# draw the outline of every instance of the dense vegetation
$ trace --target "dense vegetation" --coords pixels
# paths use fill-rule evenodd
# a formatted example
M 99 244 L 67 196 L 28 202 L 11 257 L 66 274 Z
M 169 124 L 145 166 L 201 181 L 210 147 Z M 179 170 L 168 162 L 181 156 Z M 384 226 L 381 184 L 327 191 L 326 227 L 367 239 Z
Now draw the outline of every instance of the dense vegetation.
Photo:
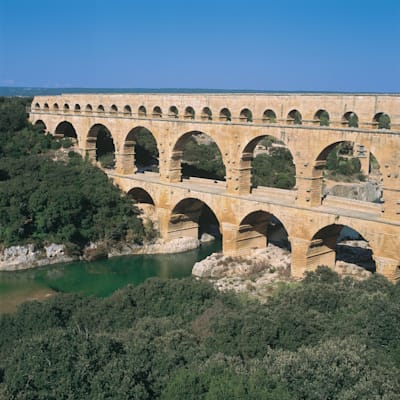
M 209 284 L 192 280 L 151 280 L 138 287 L 127 287 L 106 299 L 84 298 L 78 295 L 61 295 L 43 303 L 33 302 L 22 305 L 15 315 L 4 315 L 0 320 L 0 398 L 26 400 L 43 399 L 179 399 L 192 400 L 210 399 L 343 400 L 397 399 L 400 392 L 400 327 L 398 320 L 400 309 L 400 289 L 379 276 L 372 276 L 369 280 L 361 282 L 340 278 L 327 268 L 322 268 L 294 286 L 280 289 L 264 304 L 217 292 Z
M 64 243 L 73 251 L 80 250 L 87 243 L 100 240 L 141 242 L 145 235 L 142 224 L 130 200 L 110 182 L 106 175 L 73 152 L 65 149 L 63 154 L 58 149 L 71 146 L 70 139 L 55 140 L 51 135 L 45 135 L 26 121 L 25 99 L 0 99 L 0 245 L 5 246 L 26 243 L 42 244 L 47 242 Z

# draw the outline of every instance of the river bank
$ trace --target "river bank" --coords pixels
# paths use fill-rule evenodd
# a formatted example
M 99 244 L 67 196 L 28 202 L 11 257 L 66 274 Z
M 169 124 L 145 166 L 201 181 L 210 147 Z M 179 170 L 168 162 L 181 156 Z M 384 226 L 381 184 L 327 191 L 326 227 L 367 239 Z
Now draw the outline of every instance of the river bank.
M 190 238 L 180 238 L 167 242 L 161 239 L 141 245 L 122 243 L 113 244 L 112 246 L 102 243 L 94 243 L 85 248 L 82 256 L 74 256 L 68 255 L 65 246 L 61 244 L 51 244 L 47 245 L 42 248 L 36 248 L 33 244 L 29 244 L 22 246 L 14 246 L 4 249 L 0 254 L 0 271 L 16 271 L 34 268 L 61 263 L 66 263 L 76 261 L 89 261 L 120 256 L 133 255 L 143 255 L 181 253 L 198 248 L 202 244 L 209 240 L 209 238 L 200 239 Z

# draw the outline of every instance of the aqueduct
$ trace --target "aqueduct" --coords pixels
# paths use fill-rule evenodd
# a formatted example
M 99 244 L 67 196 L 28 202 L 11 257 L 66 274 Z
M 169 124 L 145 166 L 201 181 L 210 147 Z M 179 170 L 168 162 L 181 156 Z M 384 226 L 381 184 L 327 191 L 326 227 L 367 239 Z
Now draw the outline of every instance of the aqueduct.
M 246 254 L 252 249 L 266 246 L 268 236 L 266 227 L 276 220 L 280 220 L 288 235 L 292 253 L 291 274 L 297 277 L 321 264 L 330 265 L 335 262 L 335 241 L 340 227 L 347 226 L 359 232 L 367 241 L 372 250 L 377 272 L 393 280 L 400 278 L 400 112 L 400 95 L 306 94 L 170 94 L 68 94 L 56 96 L 35 96 L 30 111 L 30 120 L 33 124 L 41 123 L 46 131 L 58 136 L 74 138 L 77 150 L 84 156 L 95 161 L 99 136 L 103 134 L 115 151 L 115 169 L 105 171 L 124 191 L 133 193 L 138 202 L 152 204 L 158 217 L 161 237 L 169 239 L 185 236 L 197 236 L 203 208 L 208 207 L 214 215 L 222 235 L 223 253 L 233 255 Z M 373 203 L 323 195 L 323 170 L 329 150 L 335 145 L 344 142 L 358 144 L 361 159 L 368 163 L 370 152 L 374 155 L 381 167 L 380 179 L 383 196 L 381 202 Z M 296 171 L 296 184 L 293 190 L 266 188 L 251 189 L 251 163 L 255 146 L 259 139 L 268 135 L 282 141 L 291 152 Z M 214 140 L 221 153 L 226 172 L 225 182 L 195 178 L 183 179 L 181 169 L 183 145 L 187 137 L 195 133 L 204 133 Z M 159 173 L 138 171 L 135 166 L 135 140 L 140 127 L 153 134 L 158 150 Z

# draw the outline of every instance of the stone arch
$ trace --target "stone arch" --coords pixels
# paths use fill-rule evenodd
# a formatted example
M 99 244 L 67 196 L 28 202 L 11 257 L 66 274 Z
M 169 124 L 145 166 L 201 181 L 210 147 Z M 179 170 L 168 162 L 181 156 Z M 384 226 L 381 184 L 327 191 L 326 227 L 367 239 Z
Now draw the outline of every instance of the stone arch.
M 99 105 L 97 108 L 97 113 L 104 113 L 105 111 L 105 109 L 103 105 Z
M 271 109 L 266 109 L 263 114 L 262 121 L 264 123 L 276 123 L 277 121 L 277 117 L 275 112 Z
M 275 216 L 271 212 L 260 209 L 248 213 L 247 215 L 242 218 L 238 226 L 238 229 L 236 237 L 236 251 L 237 255 L 246 255 L 250 254 L 252 250 L 265 248 L 272 244 L 277 247 L 290 251 L 290 245 L 288 233 L 283 223 Z
M 34 107 L 36 110 L 40 109 L 40 105 L 37 101 L 34 106 Z
M 182 170 L 186 176 L 190 176 L 208 179 L 219 180 L 225 180 L 226 170 L 226 163 L 221 148 L 213 137 L 202 131 L 189 131 L 179 136 L 173 148 L 170 162 L 169 175 L 171 182 L 180 182 L 182 179 Z M 210 162 L 214 161 L 214 164 L 210 163 L 208 170 L 198 164 L 199 160 L 198 158 L 184 160 L 184 153 L 188 145 L 192 147 L 209 145 L 209 149 L 201 148 L 201 153 L 204 150 L 208 152 L 207 157 Z M 181 161 L 186 161 L 185 166 Z M 210 170 L 214 168 L 214 173 Z M 214 159 L 210 160 L 213 155 Z M 191 140 L 194 144 L 190 144 Z
M 68 138 L 73 139 L 77 141 L 77 135 L 76 130 L 73 125 L 69 122 L 67 121 L 63 121 L 58 124 L 54 132 L 56 137 Z
M 351 111 L 349 111 L 345 113 L 342 118 L 342 125 L 346 127 L 354 128 L 358 128 L 359 126 L 359 120 L 358 116 L 355 112 Z
M 338 141 L 326 145 L 316 158 L 313 168 L 312 174 L 314 187 L 316 194 L 326 205 L 332 201 L 331 196 L 346 198 L 356 200 L 362 200 L 380 204 L 383 193 L 381 188 L 380 169 L 380 165 L 378 160 L 370 151 L 368 144 L 348 142 L 349 141 Z M 322 179 L 330 169 L 340 176 L 349 176 L 358 174 L 358 180 L 362 180 L 360 173 L 366 177 L 371 187 L 367 190 L 371 193 L 366 195 L 366 200 L 363 199 L 363 189 L 357 190 L 353 188 L 344 194 L 348 183 L 343 183 L 343 180 L 336 180 L 337 184 L 332 184 L 333 179 L 328 176 L 325 179 L 325 186 L 322 185 Z M 377 195 L 373 198 L 373 190 L 375 186 Z M 322 204 L 316 198 L 316 204 Z M 331 153 L 337 151 L 337 156 Z M 350 171 L 354 168 L 354 172 Z M 328 187 L 327 183 L 331 184 Z
M 59 106 L 58 103 L 54 103 L 53 106 L 53 110 L 58 111 L 59 110 Z
M 124 115 L 126 115 L 131 116 L 132 114 L 132 110 L 130 106 L 129 105 L 125 105 L 123 111 Z
M 376 129 L 390 129 L 391 127 L 391 119 L 389 115 L 383 112 L 376 113 L 373 119 L 373 127 Z
M 155 118 L 162 118 L 162 110 L 159 106 L 155 106 L 153 109 L 152 113 L 152 117 Z
M 192 106 L 187 106 L 185 110 L 184 119 L 194 120 L 195 118 L 195 111 Z
M 91 104 L 87 104 L 85 108 L 85 112 L 90 113 L 93 111 L 92 105 Z
M 43 106 L 44 110 L 48 111 L 46 110 L 49 110 L 49 105 L 46 101 L 46 103 L 44 103 L 44 108 Z
M 139 204 L 147 204 L 155 206 L 155 203 L 152 197 L 149 193 L 149 192 L 144 189 L 140 187 L 134 187 L 127 192 L 127 195 L 134 200 Z
M 172 210 L 169 218 L 167 235 L 169 240 L 187 237 L 187 238 L 200 239 L 203 233 L 207 233 L 215 237 L 221 237 L 221 220 L 215 212 L 203 201 L 199 199 L 191 197 L 187 197 L 179 201 Z
M 306 254 L 306 270 L 314 270 L 319 266 L 324 265 L 336 269 L 339 271 L 345 266 L 337 261 L 354 264 L 372 272 L 376 272 L 376 266 L 373 257 L 373 252 L 368 242 L 358 230 L 353 228 L 348 225 L 338 224 L 332 224 L 319 229 L 312 238 Z
M 81 110 L 81 108 L 79 104 L 75 104 L 74 109 L 75 112 L 80 112 Z
M 240 113 L 240 117 L 239 117 L 241 122 L 253 122 L 253 115 L 251 111 L 247 108 L 243 108 Z
M 296 109 L 293 109 L 288 113 L 287 118 L 287 124 L 292 125 L 301 125 L 302 123 L 302 116 L 300 112 Z
M 147 112 L 146 107 L 142 105 L 138 109 L 138 116 L 141 118 L 143 118 L 147 116 Z
M 148 129 L 142 126 L 137 126 L 129 131 L 124 141 L 122 150 L 120 153 L 120 162 L 118 169 L 125 174 L 132 174 L 136 172 L 143 173 L 147 171 L 158 172 L 159 157 L 158 144 L 155 135 Z
M 63 107 L 64 112 L 68 112 L 70 109 L 70 108 L 69 104 L 65 103 Z
M 219 115 L 219 120 L 222 121 L 226 122 L 230 122 L 232 119 L 231 113 L 229 109 L 227 108 L 222 108 Z
M 34 125 L 38 130 L 39 128 L 40 132 L 45 133 L 47 131 L 47 127 L 43 120 L 38 119 L 40 120 L 35 121 Z
M 329 126 L 330 122 L 330 117 L 328 112 L 324 109 L 319 109 L 314 115 L 313 121 L 315 125 L 324 126 Z
M 110 113 L 113 113 L 114 114 L 118 113 L 118 107 L 114 104 L 112 105 L 111 105 L 110 109 Z
M 105 125 L 101 124 L 94 124 L 90 129 L 87 136 L 86 141 L 86 151 L 89 158 L 94 161 L 98 161 L 103 168 L 112 169 L 115 167 L 115 146 L 113 138 L 109 129 Z
M 179 114 L 178 110 L 176 106 L 172 106 L 169 108 L 168 117 L 171 118 L 179 118 Z
M 263 187 L 271 187 L 283 189 L 293 189 L 296 183 L 296 170 L 293 155 L 285 143 L 273 136 L 269 135 L 258 135 L 249 141 L 244 147 L 241 153 L 237 190 L 241 194 L 250 193 L 252 187 L 262 186 Z M 265 166 L 281 159 L 283 168 L 273 176 L 269 177 L 266 175 L 261 179 L 256 179 L 255 169 L 263 170 Z M 257 157 L 256 164 L 252 161 Z M 257 192 L 253 189 L 254 195 Z
M 210 108 L 208 107 L 204 107 L 202 110 L 201 116 L 201 120 L 204 121 L 211 121 L 212 119 L 212 112 Z

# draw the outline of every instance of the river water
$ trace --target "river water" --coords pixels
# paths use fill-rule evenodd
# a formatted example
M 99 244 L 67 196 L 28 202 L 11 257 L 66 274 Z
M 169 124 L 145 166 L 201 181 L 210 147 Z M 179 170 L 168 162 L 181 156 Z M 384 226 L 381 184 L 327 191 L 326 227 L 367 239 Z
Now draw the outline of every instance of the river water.
M 109 259 L 92 262 L 76 262 L 13 272 L 0 272 L 0 314 L 14 311 L 19 304 L 25 301 L 45 299 L 59 292 L 72 292 L 103 297 L 108 296 L 116 290 L 128 284 L 140 284 L 150 277 L 173 278 L 181 278 L 190 276 L 194 263 L 205 258 L 212 253 L 221 251 L 221 244 L 218 240 L 207 244 L 203 244 L 200 248 L 184 253 L 161 255 L 145 255 L 114 257 Z

